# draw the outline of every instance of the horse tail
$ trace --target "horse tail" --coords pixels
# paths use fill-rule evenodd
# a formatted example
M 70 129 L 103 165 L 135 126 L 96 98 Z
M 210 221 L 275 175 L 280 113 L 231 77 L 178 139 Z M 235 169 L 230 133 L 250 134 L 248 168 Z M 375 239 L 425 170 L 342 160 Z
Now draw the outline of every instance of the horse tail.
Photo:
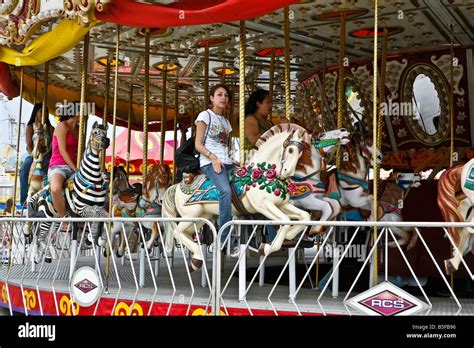
M 177 188 L 179 184 L 175 184 L 167 189 L 165 192 L 162 203 L 162 217 L 169 218 L 175 218 L 178 216 L 178 212 L 176 208 L 175 197 Z M 171 253 L 173 246 L 173 232 L 177 225 L 173 222 L 164 222 L 165 232 L 165 238 L 164 245 L 167 253 Z
M 437 202 L 445 222 L 461 222 L 465 220 L 458 211 L 458 200 L 456 197 L 457 192 L 461 191 L 461 182 L 460 178 L 463 165 L 460 165 L 449 169 L 440 177 L 438 184 L 438 193 Z M 459 245 L 460 239 L 458 228 L 454 228 L 450 227 L 448 231 L 456 245 Z

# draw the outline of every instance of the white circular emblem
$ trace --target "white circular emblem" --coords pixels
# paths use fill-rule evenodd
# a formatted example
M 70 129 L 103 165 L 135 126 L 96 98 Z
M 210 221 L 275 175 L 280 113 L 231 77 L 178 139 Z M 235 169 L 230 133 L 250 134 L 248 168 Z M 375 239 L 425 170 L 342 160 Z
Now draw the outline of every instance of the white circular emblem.
M 102 291 L 102 288 L 99 277 L 95 269 L 85 266 L 78 269 L 74 274 L 71 281 L 70 285 L 72 294 L 74 299 L 79 305 L 84 307 L 88 307 L 94 304 L 98 299 Z

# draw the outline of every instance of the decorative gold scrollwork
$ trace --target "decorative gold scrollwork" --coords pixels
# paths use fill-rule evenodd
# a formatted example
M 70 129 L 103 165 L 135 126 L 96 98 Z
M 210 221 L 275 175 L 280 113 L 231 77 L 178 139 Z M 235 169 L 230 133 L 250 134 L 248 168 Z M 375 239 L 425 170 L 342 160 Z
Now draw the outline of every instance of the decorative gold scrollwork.
M 1 290 L 2 301 L 5 303 L 9 303 L 9 299 L 7 289 L 5 284 L 3 284 L 2 287 L 2 292 Z
M 78 315 L 79 314 L 80 306 L 76 303 L 74 303 L 74 313 L 72 310 L 72 305 L 73 305 L 69 297 L 65 295 L 63 295 L 60 300 L 59 309 L 61 314 L 68 316 Z
M 27 309 L 30 310 L 36 307 L 36 296 L 34 291 L 32 290 L 24 290 L 24 296 Z
M 124 302 L 120 302 L 116 307 L 114 311 L 114 316 L 128 316 L 130 312 L 130 306 Z M 143 310 L 140 304 L 136 303 L 134 303 L 133 308 L 131 314 L 133 316 L 143 316 Z
M 210 309 L 207 313 L 206 313 L 204 308 L 197 308 L 192 312 L 191 316 L 212 316 L 212 313 Z M 226 314 L 221 309 L 220 312 L 220 316 L 225 316 Z

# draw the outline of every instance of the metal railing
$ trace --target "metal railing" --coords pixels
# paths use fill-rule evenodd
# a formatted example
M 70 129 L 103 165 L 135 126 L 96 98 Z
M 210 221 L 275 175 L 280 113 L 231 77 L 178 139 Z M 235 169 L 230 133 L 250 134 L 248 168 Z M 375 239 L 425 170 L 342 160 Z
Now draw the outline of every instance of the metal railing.
M 472 280 L 474 280 L 473 274 L 460 251 L 447 231 L 448 227 L 473 227 L 474 223 L 414 222 L 359 222 L 335 221 L 329 222 L 309 221 L 233 220 L 222 227 L 218 232 L 219 249 L 223 248 L 220 237 L 224 229 L 229 228 L 242 237 L 242 226 L 253 226 L 252 230 L 240 243 L 240 252 L 230 273 L 225 279 L 217 278 L 216 289 L 217 306 L 222 306 L 227 314 L 226 300 L 244 302 L 250 316 L 254 314 L 252 309 L 264 306 L 262 299 L 266 299 L 267 305 L 271 307 L 275 315 L 279 314 L 276 303 L 280 306 L 282 293 L 280 284 L 285 272 L 288 270 L 288 299 L 292 309 L 285 305 L 279 311 L 296 311 L 301 316 L 302 311 L 297 301 L 299 296 L 306 300 L 305 305 L 306 311 L 320 312 L 326 316 L 327 312 L 322 302 L 327 289 L 332 281 L 332 299 L 339 298 L 339 269 L 343 261 L 350 252 L 356 237 L 360 232 L 362 228 L 372 228 L 376 226 L 381 229 L 375 242 L 371 244 L 369 253 L 363 257 L 363 263 L 356 277 L 351 284 L 349 291 L 345 295 L 341 305 L 338 310 L 340 314 L 353 314 L 346 304 L 365 267 L 370 263 L 370 280 L 367 288 L 374 287 L 374 265 L 373 258 L 374 252 L 377 247 L 383 250 L 384 270 L 381 276 L 386 283 L 389 279 L 388 267 L 389 263 L 389 239 L 399 252 L 410 273 L 427 303 L 428 311 L 423 314 L 428 314 L 433 310 L 433 305 L 424 290 L 420 281 L 393 231 L 394 227 L 412 228 L 430 259 L 456 306 L 451 312 L 458 315 L 463 308 L 460 301 L 453 290 L 433 255 L 432 251 L 421 234 L 420 229 L 433 227 L 442 229 L 454 251 L 454 255 L 458 255 L 461 259 L 461 263 L 466 270 Z M 272 254 L 260 256 L 255 272 L 250 280 L 246 279 L 247 255 L 252 252 L 251 244 L 256 235 L 257 227 L 269 225 L 303 225 L 307 228 L 317 226 L 325 226 L 329 229 L 313 248 L 313 254 L 309 266 L 304 258 L 306 271 L 303 277 L 297 283 L 295 269 L 299 246 L 303 240 L 304 232 L 300 234 L 294 246 L 288 249 L 288 256 L 275 282 L 270 288 L 266 287 L 267 293 L 262 292 L 263 285 L 262 274 L 265 269 L 265 264 Z M 303 283 L 308 280 L 313 285 L 309 274 L 314 265 L 321 261 L 321 257 L 327 247 L 332 248 L 332 268 L 323 279 L 322 288 L 318 294 L 316 301 L 317 307 L 311 306 L 307 299 L 312 295 L 302 294 Z M 342 249 L 338 246 L 334 237 L 336 229 L 354 227 L 355 229 L 348 243 Z M 226 292 L 232 284 L 238 288 L 238 296 L 226 296 Z M 223 276 L 220 259 L 222 254 L 218 254 L 218 275 Z M 256 282 L 257 276 L 259 276 L 259 290 L 251 292 Z M 232 279 L 236 274 L 238 269 L 238 284 Z M 382 240 L 386 240 L 381 248 L 380 244 Z M 225 243 L 230 243 L 228 237 Z M 335 308 L 333 299 L 331 305 Z M 255 301 L 251 305 L 250 300 Z
M 17 284 L 21 289 L 22 299 L 25 315 L 30 312 L 27 298 L 25 288 L 34 288 L 34 296 L 38 303 L 35 313 L 44 315 L 44 302 L 41 295 L 43 290 L 52 290 L 56 315 L 60 314 L 63 304 L 58 302 L 57 291 L 67 289 L 69 294 L 68 303 L 68 314 L 77 315 L 77 307 L 73 302 L 72 284 L 68 283 L 77 267 L 87 265 L 95 268 L 99 277 L 102 291 L 91 314 L 96 315 L 101 302 L 112 298 L 113 302 L 109 315 L 117 315 L 121 314 L 131 315 L 142 292 L 149 304 L 148 312 L 142 313 L 150 315 L 159 295 L 161 303 L 167 304 L 166 314 L 170 314 L 176 301 L 187 307 L 179 313 L 190 315 L 191 307 L 198 305 L 194 301 L 197 290 L 195 284 L 200 284 L 199 289 L 206 287 L 206 295 L 200 291 L 201 303 L 203 296 L 208 296 L 204 312 L 209 313 L 216 308 L 213 287 L 216 276 L 214 263 L 210 277 L 206 246 L 201 245 L 203 264 L 200 274 L 193 276 L 188 268 L 188 258 L 182 247 L 179 255 L 173 250 L 173 255 L 168 255 L 166 249 L 155 245 L 150 252 L 143 244 L 134 253 L 129 239 L 131 232 L 126 230 L 131 225 L 135 227 L 142 242 L 146 240 L 143 222 L 157 223 L 158 232 L 163 242 L 163 224 L 186 222 L 193 224 L 195 233 L 199 234 L 198 226 L 207 225 L 215 240 L 217 230 L 208 220 L 199 218 L 188 219 L 182 218 L 75 218 L 64 219 L 24 218 L 2 218 L 0 222 L 0 226 L 10 226 L 9 230 L 2 230 L 2 242 L 6 241 L 4 249 L 9 250 L 11 255 L 3 261 L 0 273 L 0 282 L 4 282 L 4 299 L 11 299 L 10 287 Z M 39 224 L 44 221 L 59 223 L 66 221 L 72 226 L 71 238 L 58 238 L 59 231 L 52 225 L 45 239 L 46 248 L 39 259 L 35 259 L 37 231 Z M 88 255 L 84 255 L 83 248 L 92 226 L 103 222 L 103 231 L 101 235 L 105 240 L 105 245 L 102 249 L 97 246 L 88 248 Z M 116 226 L 121 232 L 121 237 L 125 237 L 125 252 L 120 263 L 114 252 L 114 242 L 109 231 Z M 31 222 L 34 238 L 29 244 L 23 235 L 22 228 L 27 221 Z M 168 272 L 158 279 L 159 265 L 164 259 Z M 129 297 L 132 305 L 124 305 L 117 303 L 124 295 Z M 174 266 L 174 258 L 182 261 L 178 266 Z M 12 301 L 8 301 L 10 311 L 13 315 Z M 216 261 L 215 251 L 211 261 Z M 48 265 L 47 256 L 52 259 Z M 101 259 L 103 250 L 105 259 Z M 196 242 L 201 244 L 199 237 Z M 127 308 L 125 314 L 122 308 Z

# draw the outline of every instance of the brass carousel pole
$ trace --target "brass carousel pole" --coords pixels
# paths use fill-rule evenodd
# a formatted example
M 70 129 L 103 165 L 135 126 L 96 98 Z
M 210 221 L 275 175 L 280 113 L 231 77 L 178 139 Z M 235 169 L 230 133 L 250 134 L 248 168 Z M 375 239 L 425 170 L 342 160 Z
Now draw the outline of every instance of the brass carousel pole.
M 126 169 L 127 175 L 130 175 L 130 159 L 131 137 L 131 120 L 133 112 L 133 94 L 134 92 L 133 77 L 130 84 L 129 97 L 129 107 L 128 111 L 127 132 L 127 152 L 126 165 Z
M 194 122 L 195 116 L 195 105 L 196 99 L 193 98 L 192 100 L 191 113 L 191 136 L 195 136 L 196 127 Z M 207 105 L 206 108 L 207 109 L 208 107 L 207 103 L 204 105 Z
M 454 103 L 454 33 L 454 29 L 453 25 L 450 25 L 451 34 L 450 57 L 450 92 L 449 96 L 450 110 L 450 168 L 452 168 L 454 163 Z M 454 289 L 454 275 L 455 274 L 451 273 L 450 278 L 450 284 L 452 289 Z M 454 250 L 451 250 L 453 257 L 454 255 Z
M 339 62 L 338 81 L 337 92 L 338 90 L 337 98 L 338 102 L 337 125 L 338 129 L 343 127 L 343 119 L 345 103 L 344 92 L 344 66 L 345 50 L 346 42 L 345 38 L 346 34 L 346 12 L 342 11 L 340 19 L 340 43 Z M 337 145 L 336 165 L 338 170 L 339 170 L 341 162 L 341 156 L 340 145 Z
M 454 26 L 450 25 L 451 33 L 450 61 L 450 82 L 451 86 L 450 91 L 450 101 L 449 99 L 450 105 L 450 167 L 454 166 L 453 165 L 454 147 L 454 52 L 453 31 L 453 27 Z
M 269 94 L 270 102 L 273 103 L 274 78 L 275 66 L 275 59 L 276 61 L 275 52 L 275 48 L 273 47 L 272 49 L 269 76 Z M 273 107 L 272 107 L 269 112 L 268 119 L 270 122 L 272 119 L 272 111 Z
M 285 45 L 285 66 L 284 64 L 285 72 L 285 115 L 289 124 L 291 121 L 291 86 L 290 73 L 291 75 L 290 66 L 290 53 L 291 47 L 290 49 L 289 16 L 289 8 L 287 5 L 284 9 L 284 23 Z
M 117 25 L 117 30 L 115 58 L 117 63 L 115 70 L 114 92 L 113 109 L 113 117 L 112 140 L 111 165 L 110 171 L 109 190 L 109 218 L 113 216 L 113 195 L 114 173 L 115 149 L 116 123 L 117 107 L 118 87 L 119 75 L 118 77 L 119 65 L 118 63 L 119 59 L 120 31 L 120 25 Z M 110 247 L 107 247 L 106 250 L 107 257 L 106 262 L 106 270 L 105 291 L 108 291 L 109 278 L 110 270 L 110 256 L 111 252 Z M 109 221 L 108 226 L 108 233 L 111 237 L 111 224 Z
M 48 90 L 49 80 L 49 61 L 47 61 L 46 63 L 45 61 L 44 80 L 44 89 L 42 105 L 42 117 L 41 122 L 42 120 L 42 125 L 44 125 L 46 121 L 46 117 L 48 117 L 46 113 L 47 105 Z
M 164 156 L 165 144 L 166 132 L 167 110 L 167 91 L 166 89 L 167 85 L 168 63 L 164 62 L 164 67 L 162 71 L 163 76 L 162 85 L 162 110 L 161 121 L 160 144 L 160 164 L 164 164 Z
M 148 142 L 148 128 L 149 100 L 149 81 L 150 47 L 150 30 L 146 28 L 145 41 L 145 69 L 144 98 L 143 105 L 144 109 L 143 120 L 143 150 L 142 173 L 142 183 L 144 184 L 146 180 L 147 168 Z
M 204 66 L 204 110 L 207 110 L 209 107 L 209 55 L 209 43 L 207 40 L 205 44 Z M 194 118 L 194 114 L 193 112 L 193 116 Z
M 386 69 L 387 58 L 388 40 L 388 28 L 384 26 L 383 37 L 382 59 L 381 66 L 381 75 L 379 89 L 379 96 L 377 112 L 377 140 L 375 149 L 382 151 L 383 118 L 382 111 L 382 104 L 385 100 L 385 91 Z M 380 168 L 378 164 L 375 166 L 374 164 L 374 188 L 377 183 L 377 192 L 374 192 L 374 197 L 376 197 L 375 193 L 378 193 L 379 185 Z M 386 232 L 385 236 L 386 240 L 385 245 L 385 262 L 389 261 L 388 260 L 388 233 Z M 377 210 L 378 202 L 374 200 L 374 210 Z M 388 281 L 388 272 L 386 272 L 385 277 L 385 281 Z M 385 265 L 385 269 L 388 270 L 388 265 Z
M 245 21 L 240 21 L 240 29 L 239 52 L 239 128 L 240 150 L 239 148 L 240 156 L 240 164 L 245 165 L 244 141 L 245 135 L 245 130 L 244 126 L 245 120 L 245 62 L 246 44 Z
M 15 173 L 14 182 L 13 203 L 11 215 L 14 218 L 16 211 L 17 184 L 18 177 L 19 161 L 21 131 L 22 107 L 23 105 L 23 85 L 24 71 L 24 67 L 21 67 L 20 78 L 20 96 L 19 111 L 18 130 L 17 134 L 16 155 Z M 13 256 L 12 258 L 12 253 L 13 241 L 9 242 L 8 273 L 6 279 L 8 279 L 10 274 L 12 262 Z M 7 297 L 9 299 L 11 298 L 9 292 L 8 284 L 6 281 Z M 12 222 L 10 225 L 10 230 L 13 232 L 14 223 Z M 13 239 L 13 233 L 12 234 Z
M 79 136 L 78 151 L 77 156 L 76 165 L 79 166 L 84 152 L 85 147 L 85 143 L 87 124 L 87 116 L 89 116 L 85 114 L 85 106 L 86 94 L 87 82 L 89 47 L 89 33 L 87 33 L 84 38 L 83 49 L 83 59 L 82 68 L 81 85 L 80 108 L 80 115 Z
M 105 88 L 104 103 L 103 114 L 102 125 L 105 126 L 107 125 L 107 117 L 109 110 L 108 112 L 110 85 L 110 73 L 111 69 L 110 58 L 111 58 L 109 53 L 107 56 L 106 68 L 105 73 Z M 101 161 L 100 159 L 101 166 L 101 170 L 103 171 L 105 167 L 106 158 L 106 154 L 104 150 L 102 153 L 101 151 Z M 116 69 L 118 66 L 118 57 L 116 57 Z M 111 165 L 113 166 L 113 162 Z
M 37 102 L 37 94 L 38 78 L 38 73 L 36 69 L 35 72 L 35 84 L 34 97 L 34 101 L 33 105 L 35 105 Z
M 377 96 L 378 92 L 377 84 L 378 68 L 377 63 L 378 65 L 378 0 L 374 0 L 374 51 L 373 70 L 374 68 L 373 77 L 373 143 L 376 147 L 378 136 L 378 122 L 377 117 L 379 105 Z M 376 149 L 373 153 L 373 199 L 374 203 L 373 210 L 374 223 L 378 220 L 378 174 L 379 166 L 377 160 L 377 153 Z M 373 259 L 374 267 L 374 285 L 378 285 L 378 250 L 375 246 Z M 373 236 L 374 245 L 378 237 L 377 226 L 374 226 Z
M 173 147 L 173 165 L 172 180 L 173 184 L 175 183 L 176 179 L 176 160 L 177 138 L 177 120 L 179 111 L 179 68 L 176 72 L 176 76 L 175 97 L 175 111 L 173 123 L 173 138 L 174 142 Z

